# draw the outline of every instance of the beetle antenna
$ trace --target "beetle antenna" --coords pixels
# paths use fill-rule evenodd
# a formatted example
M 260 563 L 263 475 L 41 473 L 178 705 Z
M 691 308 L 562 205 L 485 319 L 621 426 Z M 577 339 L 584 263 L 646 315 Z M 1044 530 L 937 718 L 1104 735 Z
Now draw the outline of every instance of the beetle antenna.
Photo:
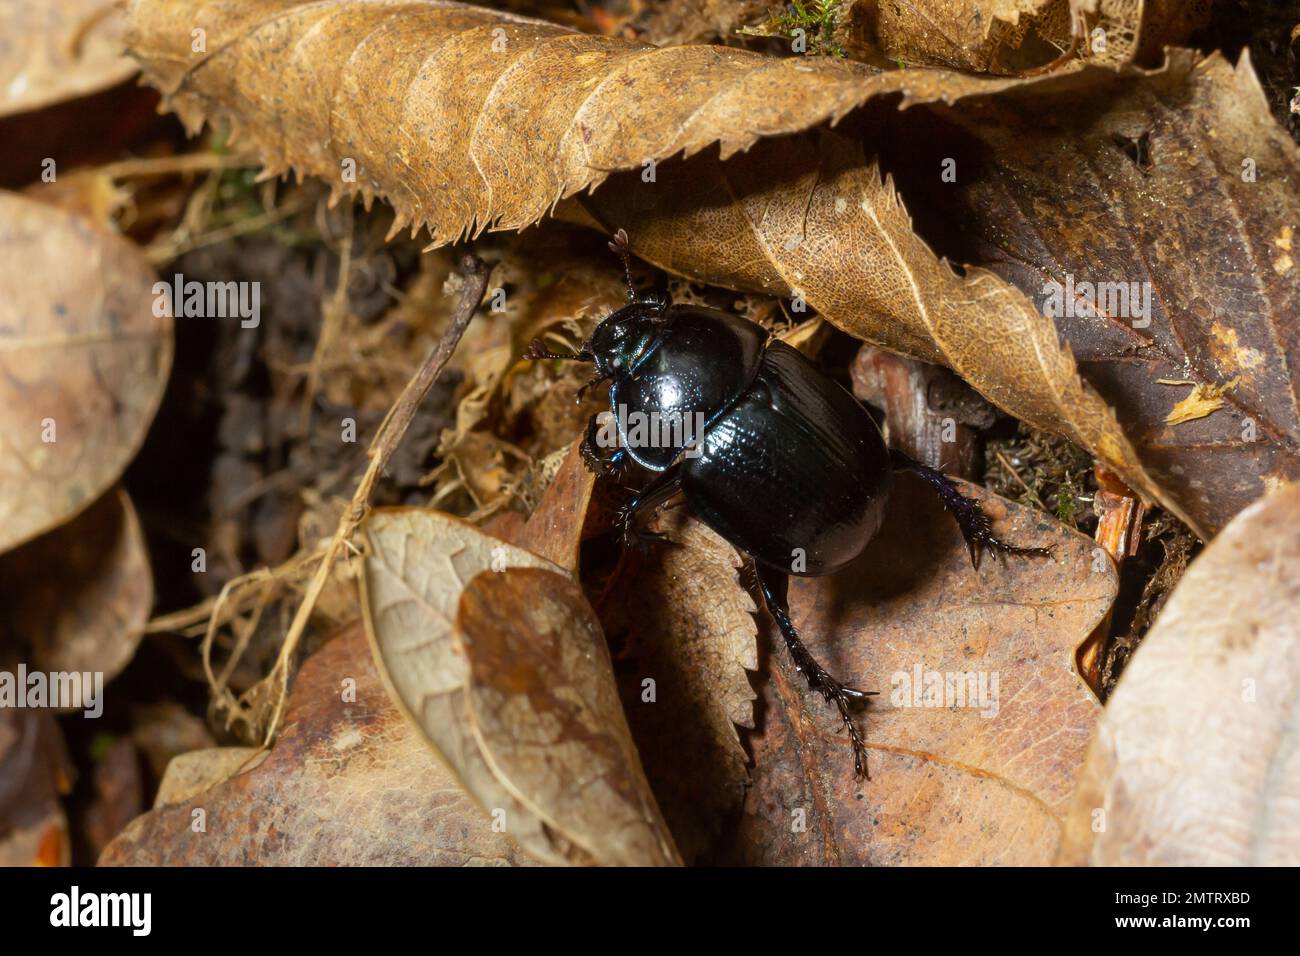
M 579 388 L 576 394 L 576 402 L 580 405 L 588 389 L 598 386 L 613 377 L 613 373 L 611 372 L 606 374 L 600 375 L 594 378 Z
M 538 337 L 533 339 L 522 358 L 534 360 L 551 359 L 570 361 L 589 362 L 593 361 L 591 354 L 584 348 L 577 352 L 555 352 L 548 349 L 542 339 Z
M 635 301 L 637 297 L 636 289 L 632 279 L 629 240 L 625 229 L 620 228 L 614 235 L 612 240 L 608 243 L 609 249 L 620 257 L 623 267 L 629 302 Z

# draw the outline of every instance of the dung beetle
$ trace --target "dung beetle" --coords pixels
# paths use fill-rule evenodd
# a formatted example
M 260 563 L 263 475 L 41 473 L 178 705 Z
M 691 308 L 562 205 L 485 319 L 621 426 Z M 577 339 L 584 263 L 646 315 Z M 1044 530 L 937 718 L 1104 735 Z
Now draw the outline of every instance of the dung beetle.
M 759 588 L 797 669 L 838 711 L 852 743 L 856 775 L 867 776 L 865 747 L 851 713 L 872 695 L 835 680 L 810 654 L 790 619 L 787 600 L 789 575 L 812 576 L 834 573 L 857 557 L 881 526 L 896 471 L 910 471 L 929 483 L 958 524 L 977 570 L 982 548 L 998 555 L 1050 555 L 1051 548 L 1016 547 L 997 538 L 977 501 L 964 496 L 950 477 L 888 448 L 878 426 L 856 398 L 799 352 L 752 322 L 706 307 L 670 304 L 666 295 L 635 290 L 626 233 L 620 229 L 609 247 L 622 258 L 629 303 L 603 319 L 577 353 L 553 352 L 535 339 L 524 357 L 593 363 L 597 375 L 577 393 L 610 380 L 610 411 L 591 418 L 581 448 L 584 461 L 597 475 L 623 479 L 630 459 L 655 475 L 621 510 L 619 519 L 625 544 L 661 537 L 636 530 L 636 516 L 682 493 L 691 512 L 753 561 Z

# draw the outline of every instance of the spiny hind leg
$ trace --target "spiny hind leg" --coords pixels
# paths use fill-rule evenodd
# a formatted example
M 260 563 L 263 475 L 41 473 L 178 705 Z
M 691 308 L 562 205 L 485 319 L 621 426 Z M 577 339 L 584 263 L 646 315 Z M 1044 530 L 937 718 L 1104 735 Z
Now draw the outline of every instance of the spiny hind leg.
M 805 676 L 810 686 L 836 707 L 849 736 L 853 750 L 855 774 L 869 779 L 866 748 L 852 716 L 852 706 L 864 704 L 874 692 L 866 692 L 844 685 L 830 675 L 813 656 L 801 639 L 790 618 L 787 601 L 789 576 L 756 563 L 757 579 L 766 604 L 781 633 L 797 671 Z
M 1019 547 L 1005 542 L 993 533 L 991 522 L 977 500 L 963 494 L 953 479 L 939 471 L 914 460 L 896 450 L 891 452 L 894 468 L 911 472 L 927 482 L 938 494 L 945 509 L 953 516 L 967 544 L 973 566 L 978 569 L 982 552 L 986 550 L 1003 560 L 1007 554 L 1026 556 L 1052 556 L 1051 547 Z

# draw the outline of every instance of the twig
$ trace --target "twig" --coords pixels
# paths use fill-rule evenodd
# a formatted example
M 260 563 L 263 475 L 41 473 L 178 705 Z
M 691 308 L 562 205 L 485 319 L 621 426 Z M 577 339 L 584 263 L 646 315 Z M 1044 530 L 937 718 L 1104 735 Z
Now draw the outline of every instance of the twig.
M 443 337 L 407 384 L 380 426 L 368 452 L 369 462 L 348 508 L 341 517 L 336 531 L 299 605 L 275 664 L 264 682 L 276 681 L 276 704 L 264 736 L 264 746 L 269 746 L 275 735 L 287 700 L 290 663 L 305 630 L 307 622 L 339 556 L 366 515 L 373 488 L 411 423 L 423 401 L 449 360 L 481 302 L 487 286 L 488 272 L 481 260 L 467 254 L 460 264 L 464 281 L 460 301 Z
M 995 455 L 999 461 L 1007 470 L 1015 480 L 1031 497 L 1036 504 L 1045 511 L 1049 510 L 1036 491 L 1026 483 L 1017 470 L 1005 456 L 999 450 Z
M 354 207 L 352 203 L 346 203 L 343 215 L 343 233 L 340 246 L 338 278 L 334 294 L 325 310 L 319 336 L 308 367 L 301 416 L 304 431 L 310 422 L 311 413 L 320 385 L 322 363 L 332 348 L 335 340 L 347 324 L 350 316 L 349 297 L 353 255 Z
M 247 234 L 258 231 L 292 216 L 316 202 L 318 197 L 306 193 L 276 208 L 197 236 L 177 238 L 175 234 L 144 248 L 146 258 L 155 265 L 172 261 L 183 253 Z
M 256 166 L 260 164 L 258 159 L 250 154 L 223 154 L 206 152 L 184 154 L 173 156 L 128 159 L 106 164 L 93 170 L 112 179 L 146 178 Z

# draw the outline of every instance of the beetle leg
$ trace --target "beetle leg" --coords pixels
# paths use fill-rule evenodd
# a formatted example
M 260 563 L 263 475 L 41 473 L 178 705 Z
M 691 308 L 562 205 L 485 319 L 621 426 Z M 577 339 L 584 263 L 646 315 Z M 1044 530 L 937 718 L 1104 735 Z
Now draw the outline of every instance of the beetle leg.
M 866 748 L 852 717 L 851 704 L 864 702 L 875 692 L 864 692 L 844 685 L 831 676 L 812 655 L 800 638 L 789 616 L 787 600 L 789 576 L 755 563 L 758 581 L 766 604 L 781 633 L 798 672 L 804 675 L 810 686 L 836 707 L 850 738 L 853 750 L 855 774 L 869 779 Z
M 587 468 L 598 477 L 621 479 L 628 458 L 626 449 L 618 446 L 609 449 L 600 443 L 598 436 L 600 430 L 599 413 L 590 418 L 580 449 L 580 453 Z
M 605 374 L 595 376 L 579 388 L 576 394 L 576 404 L 581 404 L 586 392 L 593 387 L 597 387 L 610 379 L 614 377 L 614 373 L 610 372 Z
M 639 512 L 653 509 L 666 502 L 680 491 L 682 479 L 680 464 L 675 464 L 656 476 L 647 488 L 633 497 L 620 511 L 619 517 L 624 545 L 642 545 L 652 542 L 666 542 L 670 540 L 663 533 L 643 531 L 636 528 L 636 516 Z
M 1050 547 L 1020 547 L 1009 544 L 994 535 L 990 520 L 976 499 L 964 495 L 953 480 L 941 472 L 914 460 L 893 449 L 891 456 L 896 469 L 909 471 L 926 481 L 938 494 L 945 509 L 954 517 L 966 542 L 974 568 L 978 570 L 982 551 L 986 550 L 1003 560 L 1007 554 L 1026 556 L 1051 556 L 1053 552 Z

